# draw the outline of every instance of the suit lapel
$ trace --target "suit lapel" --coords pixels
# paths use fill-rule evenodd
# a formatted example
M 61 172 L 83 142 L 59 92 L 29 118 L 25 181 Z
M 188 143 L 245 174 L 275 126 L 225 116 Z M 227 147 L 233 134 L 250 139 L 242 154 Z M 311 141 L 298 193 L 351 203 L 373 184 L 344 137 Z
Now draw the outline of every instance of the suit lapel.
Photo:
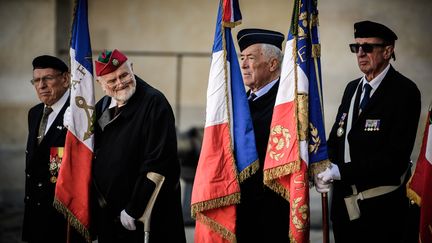
M 63 134 L 63 130 L 67 129 L 63 126 L 63 117 L 66 109 L 69 105 L 69 97 L 66 103 L 65 103 L 57 116 L 49 128 L 40 145 L 42 145 L 44 143 L 50 143 L 50 141 L 55 141 L 60 136 Z

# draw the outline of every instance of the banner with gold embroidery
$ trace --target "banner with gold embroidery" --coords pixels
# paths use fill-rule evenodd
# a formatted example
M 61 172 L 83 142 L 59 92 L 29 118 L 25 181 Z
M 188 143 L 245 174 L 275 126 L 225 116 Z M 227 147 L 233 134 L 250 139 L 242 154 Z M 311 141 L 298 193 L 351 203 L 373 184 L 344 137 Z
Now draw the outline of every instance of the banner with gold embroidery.
M 272 119 L 271 128 L 264 168 L 264 184 L 269 187 L 290 202 L 291 209 L 290 216 L 290 236 L 291 242 L 309 242 L 309 189 L 308 170 L 312 167 L 316 169 L 324 168 L 329 164 L 323 118 L 320 57 L 320 48 L 318 32 L 318 13 L 316 0 L 295 0 L 293 9 L 291 26 L 288 34 L 282 66 L 280 82 Z
M 95 119 L 95 112 L 94 108 L 95 100 L 94 91 L 92 54 L 90 40 L 88 21 L 88 11 L 87 0 L 76 0 L 70 50 L 71 70 L 71 83 L 70 110 L 72 123 L 69 125 L 66 137 L 62 165 L 58 175 L 55 193 L 54 206 L 66 217 L 68 224 L 72 226 L 83 235 L 87 242 L 91 242 L 90 231 L 90 196 L 91 164 L 93 156 L 94 138 L 93 130 Z

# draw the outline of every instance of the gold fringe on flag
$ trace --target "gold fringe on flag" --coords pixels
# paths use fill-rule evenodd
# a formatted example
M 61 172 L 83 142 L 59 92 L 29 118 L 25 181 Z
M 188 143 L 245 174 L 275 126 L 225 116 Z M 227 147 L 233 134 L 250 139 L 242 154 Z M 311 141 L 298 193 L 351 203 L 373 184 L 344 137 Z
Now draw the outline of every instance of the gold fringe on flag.
M 212 229 L 218 233 L 225 239 L 231 242 L 232 243 L 236 243 L 236 237 L 234 233 L 226 229 L 226 228 L 219 224 L 215 221 L 208 217 L 200 213 L 198 213 L 197 216 L 197 220 L 207 225 Z
M 252 175 L 256 173 L 258 171 L 259 167 L 259 160 L 256 160 L 247 167 L 242 171 L 239 173 L 238 178 L 239 182 L 241 183 Z
M 92 241 L 91 239 L 89 230 L 83 225 L 81 223 L 74 215 L 62 202 L 55 198 L 54 199 L 53 206 L 61 213 L 62 213 L 65 218 L 73 228 L 75 228 L 85 239 L 88 243 L 91 243 Z

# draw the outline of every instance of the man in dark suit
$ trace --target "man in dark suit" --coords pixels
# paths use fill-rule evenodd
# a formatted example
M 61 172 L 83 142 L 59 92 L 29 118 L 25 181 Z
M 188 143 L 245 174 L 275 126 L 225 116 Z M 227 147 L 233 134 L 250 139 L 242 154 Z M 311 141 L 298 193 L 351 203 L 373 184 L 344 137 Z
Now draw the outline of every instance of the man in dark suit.
M 420 93 L 415 83 L 396 71 L 389 62 L 391 58 L 395 59 L 394 49 L 397 36 L 392 30 L 381 24 L 369 21 L 362 21 L 354 25 L 355 44 L 350 44 L 351 51 L 356 54 L 358 65 L 364 76 L 349 83 L 346 88 L 333 126 L 328 141 L 328 147 L 329 157 L 332 162 L 331 166 L 315 177 L 317 192 L 328 192 L 333 181 L 333 192 L 331 212 L 335 242 L 413 242 L 406 239 L 406 224 L 410 205 L 406 195 L 406 182 L 410 172 L 410 156 L 414 145 L 420 112 Z
M 23 241 L 34 243 L 41 242 L 42 243 L 50 242 L 57 243 L 66 242 L 66 221 L 61 213 L 58 212 L 53 206 L 54 193 L 58 172 L 61 162 L 66 134 L 67 131 L 63 125 L 63 115 L 66 109 L 69 105 L 69 86 L 70 76 L 67 65 L 59 59 L 53 56 L 43 55 L 35 58 L 32 63 L 33 67 L 33 78 L 31 82 L 35 89 L 38 97 L 41 103 L 31 108 L 28 114 L 28 135 L 26 151 L 25 207 L 22 237 Z M 74 238 L 76 242 L 80 238 Z
M 236 230 L 237 242 L 289 242 L 289 203 L 285 199 L 263 184 L 263 168 L 270 131 L 270 126 L 277 92 L 279 85 L 282 57 L 282 43 L 284 39 L 284 34 L 270 30 L 258 29 L 244 29 L 238 32 L 237 38 L 241 53 L 241 58 L 240 65 L 244 84 L 250 89 L 247 93 L 249 101 L 249 106 L 253 123 L 257 150 L 259 159 L 259 169 L 252 175 L 241 183 L 240 187 L 241 191 L 241 202 L 237 206 L 237 215 Z

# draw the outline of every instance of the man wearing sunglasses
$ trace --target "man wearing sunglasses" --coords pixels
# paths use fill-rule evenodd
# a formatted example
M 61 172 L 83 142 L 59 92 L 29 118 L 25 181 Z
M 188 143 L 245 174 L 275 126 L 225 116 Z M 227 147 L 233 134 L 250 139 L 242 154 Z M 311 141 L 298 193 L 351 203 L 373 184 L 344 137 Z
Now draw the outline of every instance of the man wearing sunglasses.
M 350 82 L 346 87 L 328 142 L 329 157 L 332 163 L 330 167 L 315 177 L 316 188 L 319 193 L 328 192 L 333 183 L 331 215 L 335 242 L 416 242 L 416 240 L 408 239 L 407 226 L 410 205 L 406 195 L 406 182 L 410 175 L 410 156 L 414 145 L 420 112 L 420 93 L 415 83 L 395 70 L 390 63 L 391 58 L 395 59 L 394 49 L 397 36 L 392 30 L 381 24 L 369 21 L 363 21 L 354 24 L 354 34 L 355 42 L 349 45 L 350 49 L 356 56 L 359 69 L 364 75 L 360 78 Z
M 47 55 L 37 56 L 32 62 L 33 68 L 33 77 L 30 82 L 34 88 L 41 103 L 31 108 L 28 114 L 28 136 L 26 150 L 25 189 L 25 194 L 24 198 L 25 206 L 23 225 L 22 240 L 31 243 L 45 242 L 59 243 L 66 242 L 66 235 L 67 225 L 63 215 L 56 210 L 53 206 L 54 191 L 61 162 L 67 129 L 63 125 L 63 116 L 67 107 L 69 106 L 69 91 L 70 75 L 68 71 L 68 66 L 59 58 Z M 72 228 L 70 237 L 73 242 L 85 242 L 83 238 Z

